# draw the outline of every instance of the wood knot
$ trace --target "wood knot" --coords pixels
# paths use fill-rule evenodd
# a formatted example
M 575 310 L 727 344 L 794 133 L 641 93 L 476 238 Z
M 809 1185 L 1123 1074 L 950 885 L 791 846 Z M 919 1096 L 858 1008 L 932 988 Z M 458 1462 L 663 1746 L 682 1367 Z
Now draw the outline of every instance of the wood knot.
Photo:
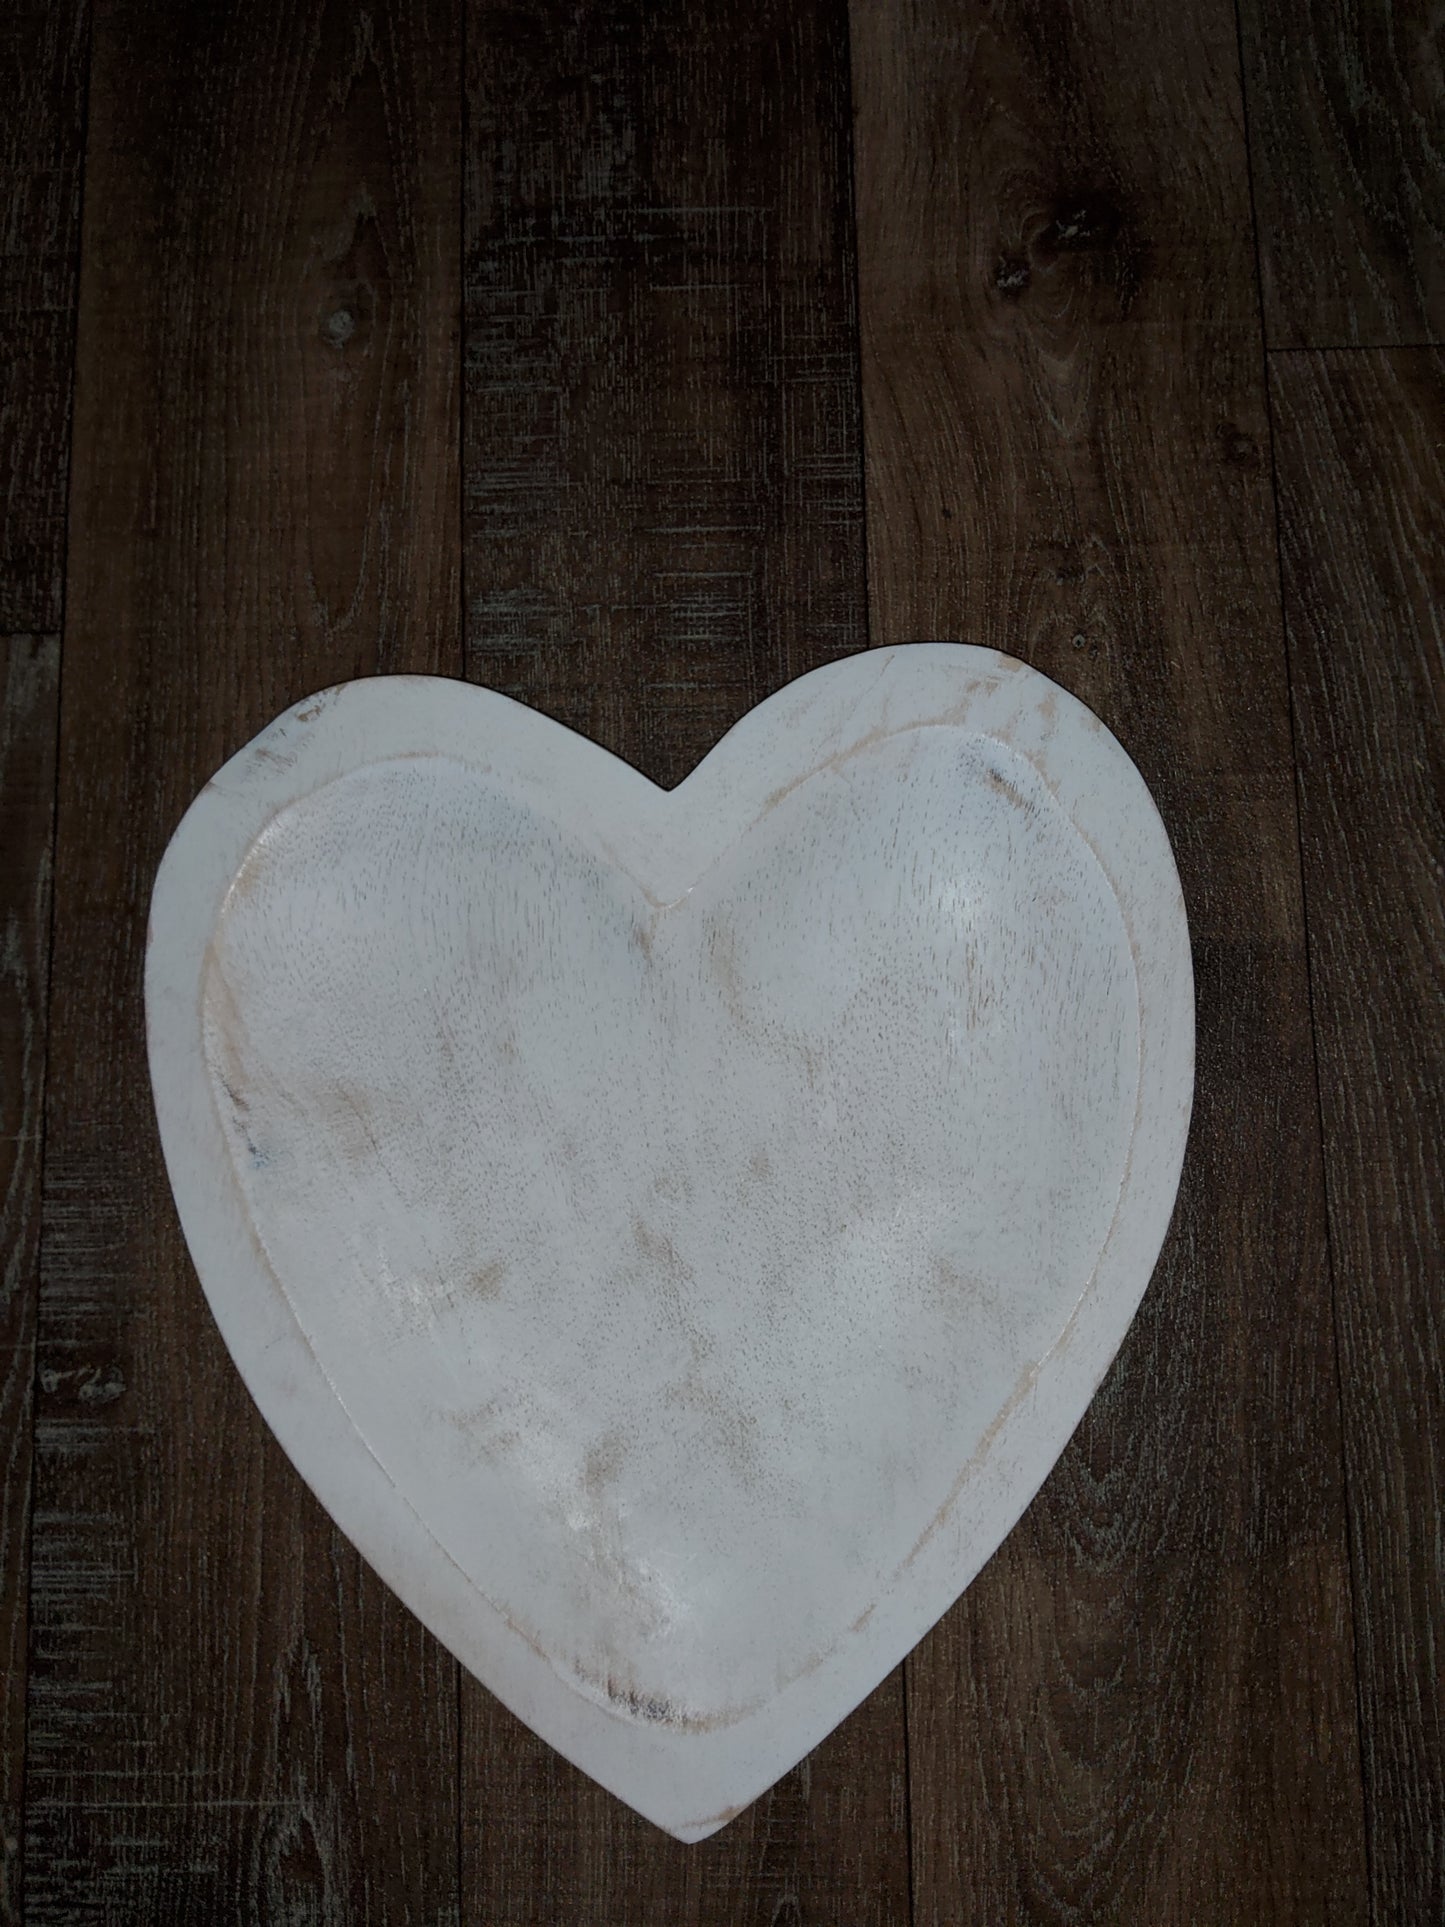
M 119 1365 L 114 1360 L 69 1368 L 42 1367 L 39 1373 L 40 1388 L 48 1396 L 57 1396 L 92 1407 L 109 1405 L 121 1397 L 126 1389 L 126 1381 Z
M 1221 420 L 1216 425 L 1215 433 L 1217 450 L 1220 460 L 1231 466 L 1252 470 L 1259 468 L 1261 461 L 1260 451 L 1255 439 L 1229 420 Z
M 323 325 L 323 335 L 334 348 L 344 348 L 356 331 L 356 316 L 350 308 L 341 305 L 328 315 Z
M 1122 224 L 1118 210 L 1105 197 L 1095 194 L 1082 194 L 1061 199 L 1040 237 L 1043 247 L 1061 253 L 1105 250 L 1114 243 Z
M 363 277 L 332 275 L 318 292 L 316 311 L 318 336 L 324 347 L 339 354 L 347 351 L 354 355 L 367 346 L 373 333 L 377 305 L 375 288 Z
M 1028 261 L 1021 256 L 1006 254 L 1000 258 L 995 268 L 994 283 L 996 289 L 1006 300 L 1018 300 L 1024 293 L 1032 281 L 1032 270 Z
M 1139 291 L 1152 255 L 1151 244 L 1133 230 L 1113 197 L 1088 188 L 1054 194 L 1031 214 L 1021 243 L 999 249 L 991 275 L 993 294 L 1008 303 L 1048 301 L 1045 293 L 1056 280 L 1055 300 L 1067 302 L 1074 282 L 1113 290 L 1121 311 L 1126 311 Z

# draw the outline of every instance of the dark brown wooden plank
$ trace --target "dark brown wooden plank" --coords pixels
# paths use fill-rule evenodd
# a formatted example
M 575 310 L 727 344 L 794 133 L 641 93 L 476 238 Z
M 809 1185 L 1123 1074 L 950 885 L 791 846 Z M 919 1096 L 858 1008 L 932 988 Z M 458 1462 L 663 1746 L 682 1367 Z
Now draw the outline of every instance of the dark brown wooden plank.
M 1445 1729 L 1439 1668 L 1445 1645 L 1445 1409 L 1442 1250 L 1445 1240 L 1445 889 L 1445 371 L 1445 352 L 1400 350 L 1388 353 L 1276 356 L 1271 365 L 1280 489 L 1285 598 L 1299 753 L 1306 901 L 1323 1109 L 1326 1184 L 1340 1326 L 1349 1495 L 1355 1567 L 1362 1748 L 1367 1794 L 1373 1920 L 1382 1923 L 1445 1920 Z
M 646 6 L 554 3 L 529 11 L 472 0 L 468 33 L 466 535 L 468 673 L 583 730 L 667 785 L 680 779 L 733 721 L 782 681 L 865 642 L 851 222 L 846 15 L 838 0 L 694 5 L 662 21 Z
M 27 1920 L 45 1922 L 443 1921 L 456 1918 L 456 1668 L 330 1526 L 273 1443 L 229 1361 L 186 1260 L 152 1124 L 142 1037 L 141 980 L 149 886 L 165 841 L 198 785 L 280 707 L 325 683 L 373 670 L 460 668 L 458 459 L 460 24 L 450 0 L 406 0 L 367 9 L 303 0 L 216 10 L 106 0 L 96 8 L 80 309 L 56 857 L 56 939 L 44 1195 L 26 1813 Z
M 1437 0 L 1239 0 L 1267 330 L 1271 347 L 1318 347 L 1440 341 L 1445 332 L 1445 10 Z
M 72 361 L 89 0 L 23 0 L 0 9 L 0 212 L 0 632 L 58 631 L 61 620 Z
M 20 1921 L 32 1418 L 50 912 L 59 651 L 57 637 L 14 636 L 0 639 L 0 995 L 0 1924 Z
M 592 735 L 663 783 L 676 782 L 738 716 L 782 681 L 865 641 L 845 8 L 835 0 L 683 8 L 550 4 L 527 12 L 474 0 L 468 16 L 465 519 L 468 672 Z M 903 1922 L 908 1914 L 901 1691 L 897 1676 L 770 1796 L 701 1847 L 673 1844 L 534 1741 L 478 1687 L 466 1686 L 463 1719 L 464 1890 L 469 1909 L 488 1923 L 769 1922 Z
M 1233 16 L 1226 0 L 1013 0 L 995 5 L 854 7 L 854 63 L 871 615 L 875 642 L 958 637 L 1023 655 L 1094 705 L 1141 766 L 1175 839 L 1194 938 L 1199 1024 L 1195 1121 L 1176 1221 L 1138 1319 L 1086 1419 L 1018 1531 L 907 1665 L 917 1921 L 1358 1922 L 1365 1888 L 1340 1437 L 1260 341 Z

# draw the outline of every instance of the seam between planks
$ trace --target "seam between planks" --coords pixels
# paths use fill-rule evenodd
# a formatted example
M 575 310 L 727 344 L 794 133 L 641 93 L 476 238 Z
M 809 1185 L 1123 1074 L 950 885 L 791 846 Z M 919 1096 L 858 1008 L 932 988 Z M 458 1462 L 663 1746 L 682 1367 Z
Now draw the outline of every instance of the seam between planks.
M 858 429 L 857 442 L 858 497 L 862 556 L 861 578 L 864 648 L 873 647 L 867 468 L 867 430 L 864 400 L 864 367 L 860 254 L 857 213 L 858 207 L 856 114 L 851 6 L 842 8 L 846 61 L 846 134 L 848 153 L 847 179 L 849 198 L 848 225 L 852 243 L 852 271 L 854 358 Z
M 1266 349 L 1267 358 L 1272 361 L 1281 358 L 1319 356 L 1349 353 L 1371 355 L 1405 352 L 1438 351 L 1445 348 L 1445 337 L 1428 336 L 1422 339 L 1396 342 L 1352 342 L 1296 345 Z M 1256 234 L 1256 254 L 1258 249 Z
M 861 584 L 864 648 L 874 646 L 872 612 L 867 455 L 867 418 L 864 400 L 864 364 L 860 254 L 857 213 L 858 207 L 856 117 L 852 6 L 842 8 L 845 50 L 847 173 L 849 199 L 848 228 L 852 244 L 853 330 L 857 417 L 857 460 L 861 550 Z M 909 1712 L 909 1679 L 912 1656 L 910 1651 L 899 1662 L 908 1910 L 909 1927 L 916 1927 L 917 1917 Z
M 467 305 L 466 282 L 467 238 L 467 172 L 469 149 L 468 29 L 470 9 L 465 0 L 458 0 L 458 57 L 456 84 L 458 89 L 457 226 L 457 262 L 456 405 L 455 409 L 457 498 L 457 573 L 459 669 L 462 680 L 469 680 L 470 654 L 467 600 L 466 487 Z M 471 1913 L 466 1885 L 466 1816 L 463 1809 L 465 1785 L 463 1746 L 467 1678 L 460 1660 L 453 1656 L 454 1716 L 455 1917 L 459 1927 L 465 1927 Z
M 1303 837 L 1303 797 L 1284 583 L 1280 490 L 1270 365 L 1275 355 L 1320 353 L 1314 349 L 1270 349 L 1264 307 L 1262 266 L 1240 0 L 1235 0 L 1237 61 L 1255 269 L 1256 295 L 1269 456 L 1277 614 L 1284 669 L 1296 817 L 1296 848 L 1323 1213 L 1323 1241 L 1331 1311 L 1346 1553 L 1350 1579 L 1350 1651 L 1354 1685 L 1358 1798 L 1368 1914 L 1373 1918 L 1375 1894 L 1371 1818 L 1365 1772 L 1365 1744 L 1359 1647 L 1360 1579 L 1352 1510 L 1352 1494 L 1344 1402 L 1339 1300 L 1334 1253 L 1329 1168 L 1326 1156 L 1312 938 Z
M 457 510 L 459 629 L 461 677 L 471 681 L 472 654 L 467 593 L 467 462 L 466 458 L 468 321 L 467 278 L 468 233 L 467 224 L 467 172 L 470 153 L 469 22 L 471 7 L 461 0 L 459 39 L 459 165 L 457 171 L 458 201 L 458 266 L 457 399 L 456 410 L 458 493 Z M 459 1669 L 458 1700 L 459 1711 L 463 1694 Z M 461 1853 L 461 1825 L 459 1816 L 459 1865 Z M 458 1764 L 460 1776 L 460 1731 L 459 1727 Z

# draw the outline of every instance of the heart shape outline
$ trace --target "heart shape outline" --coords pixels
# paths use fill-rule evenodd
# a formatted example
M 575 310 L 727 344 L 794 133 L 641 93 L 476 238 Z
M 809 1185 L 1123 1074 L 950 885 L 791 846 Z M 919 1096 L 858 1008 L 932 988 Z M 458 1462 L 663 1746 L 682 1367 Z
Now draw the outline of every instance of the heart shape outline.
M 345 684 L 295 705 L 229 761 L 189 807 L 156 876 L 146 971 L 147 1044 L 162 1145 L 186 1241 L 219 1328 L 261 1412 L 305 1481 L 367 1561 L 452 1653 L 530 1727 L 589 1775 L 681 1841 L 702 1840 L 745 1808 L 863 1700 L 959 1596 L 1025 1509 L 1070 1437 L 1121 1343 L 1156 1262 L 1177 1193 L 1193 1093 L 1193 978 L 1183 900 L 1167 834 L 1141 776 L 1103 723 L 1065 691 L 1019 661 L 962 644 L 919 644 L 847 657 L 798 679 L 745 715 L 675 790 L 665 792 L 596 744 L 490 690 L 429 677 L 382 677 Z M 747 1715 L 718 1728 L 660 1720 L 583 1695 L 529 1634 L 474 1585 L 396 1484 L 353 1420 L 267 1257 L 233 1173 L 203 1040 L 202 993 L 212 936 L 249 851 L 279 814 L 347 773 L 398 757 L 444 754 L 535 803 L 559 823 L 589 820 L 618 867 L 661 904 L 679 899 L 786 794 L 890 738 L 945 727 L 1002 744 L 1032 764 L 1106 875 L 1122 916 L 1137 979 L 1140 1033 L 1136 1116 L 1114 1219 L 1087 1285 L 1059 1337 L 1012 1387 L 951 1483 L 950 1496 L 902 1577 L 815 1665 Z

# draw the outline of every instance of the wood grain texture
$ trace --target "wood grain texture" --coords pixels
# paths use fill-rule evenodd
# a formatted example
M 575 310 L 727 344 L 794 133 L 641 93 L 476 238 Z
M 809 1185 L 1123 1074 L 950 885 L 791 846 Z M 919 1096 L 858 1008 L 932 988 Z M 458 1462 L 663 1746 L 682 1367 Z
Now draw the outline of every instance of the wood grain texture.
M 58 800 L 56 919 L 38 1373 L 26 1862 L 27 1921 L 443 1921 L 456 1918 L 455 1668 L 334 1531 L 277 1450 L 229 1362 L 186 1258 L 154 1137 L 139 995 L 149 889 L 165 841 L 198 786 L 279 707 L 325 683 L 379 669 L 459 669 L 456 459 L 459 33 L 444 0 L 365 10 L 300 3 L 213 12 L 109 1 L 95 13 Z
M 473 0 L 469 14 L 466 278 L 466 575 L 468 673 L 592 736 L 667 786 L 677 781 L 736 718 L 783 681 L 865 642 L 845 9 L 835 0 L 694 5 L 660 21 L 650 7 L 549 4 L 530 13 Z
M 464 1682 L 462 1779 L 464 1918 L 495 1926 L 557 1920 L 583 1927 L 652 1927 L 652 1923 L 735 1923 L 802 1927 L 802 1923 L 909 1922 L 905 1759 L 897 1734 L 902 1697 L 900 1669 L 766 1797 L 701 1844 L 685 1846 L 657 1831 L 564 1761 L 473 1682 Z
M 746 709 L 780 683 L 865 641 L 846 19 L 838 2 L 693 8 L 671 17 L 637 6 L 549 5 L 530 13 L 473 0 L 467 26 L 465 584 L 468 673 L 591 735 L 665 785 L 678 781 Z M 466 1683 L 463 1716 L 464 1889 L 479 1918 L 498 1923 L 560 1917 L 575 1922 L 896 1922 L 908 1918 L 901 1686 L 896 1675 L 805 1764 L 713 1840 L 688 1849 L 662 1837 L 529 1737 L 486 1693 Z
M 0 86 L 6 106 L 0 121 L 0 632 L 57 631 L 61 622 L 74 316 L 89 0 L 24 0 L 0 10 Z
M 39 1224 L 59 649 L 56 637 L 16 636 L 0 640 L 0 962 L 0 1923 L 20 1920 L 32 1417 Z
M 1401 350 L 1388 353 L 1276 356 L 1270 364 L 1280 485 L 1285 598 L 1298 744 L 1305 878 L 1333 1263 L 1337 1282 L 1349 1493 L 1356 1586 L 1362 1746 L 1368 1805 L 1372 1916 L 1377 1923 L 1445 1919 L 1445 1731 L 1439 1664 L 1445 1645 L 1445 1393 L 1441 1379 L 1445 1316 L 1440 1287 L 1445 1195 L 1439 1148 L 1445 1124 L 1445 894 L 1440 883 L 1445 827 L 1445 353 Z
M 1358 1921 L 1365 1899 L 1338 1401 L 1309 1025 L 1290 734 L 1273 543 L 1267 429 L 1233 12 L 1215 1 L 954 7 L 912 0 L 896 8 L 854 7 L 853 44 L 871 611 L 875 643 L 949 636 L 1022 654 L 1093 705 L 1141 766 L 1175 840 L 1195 946 L 1199 1025 L 1195 1122 L 1175 1224 L 1132 1334 L 1044 1491 L 989 1569 L 907 1663 L 915 1903 L 918 1921 Z
M 1268 338 L 1274 348 L 1438 342 L 1445 333 L 1445 5 L 1433 0 L 1238 0 Z

